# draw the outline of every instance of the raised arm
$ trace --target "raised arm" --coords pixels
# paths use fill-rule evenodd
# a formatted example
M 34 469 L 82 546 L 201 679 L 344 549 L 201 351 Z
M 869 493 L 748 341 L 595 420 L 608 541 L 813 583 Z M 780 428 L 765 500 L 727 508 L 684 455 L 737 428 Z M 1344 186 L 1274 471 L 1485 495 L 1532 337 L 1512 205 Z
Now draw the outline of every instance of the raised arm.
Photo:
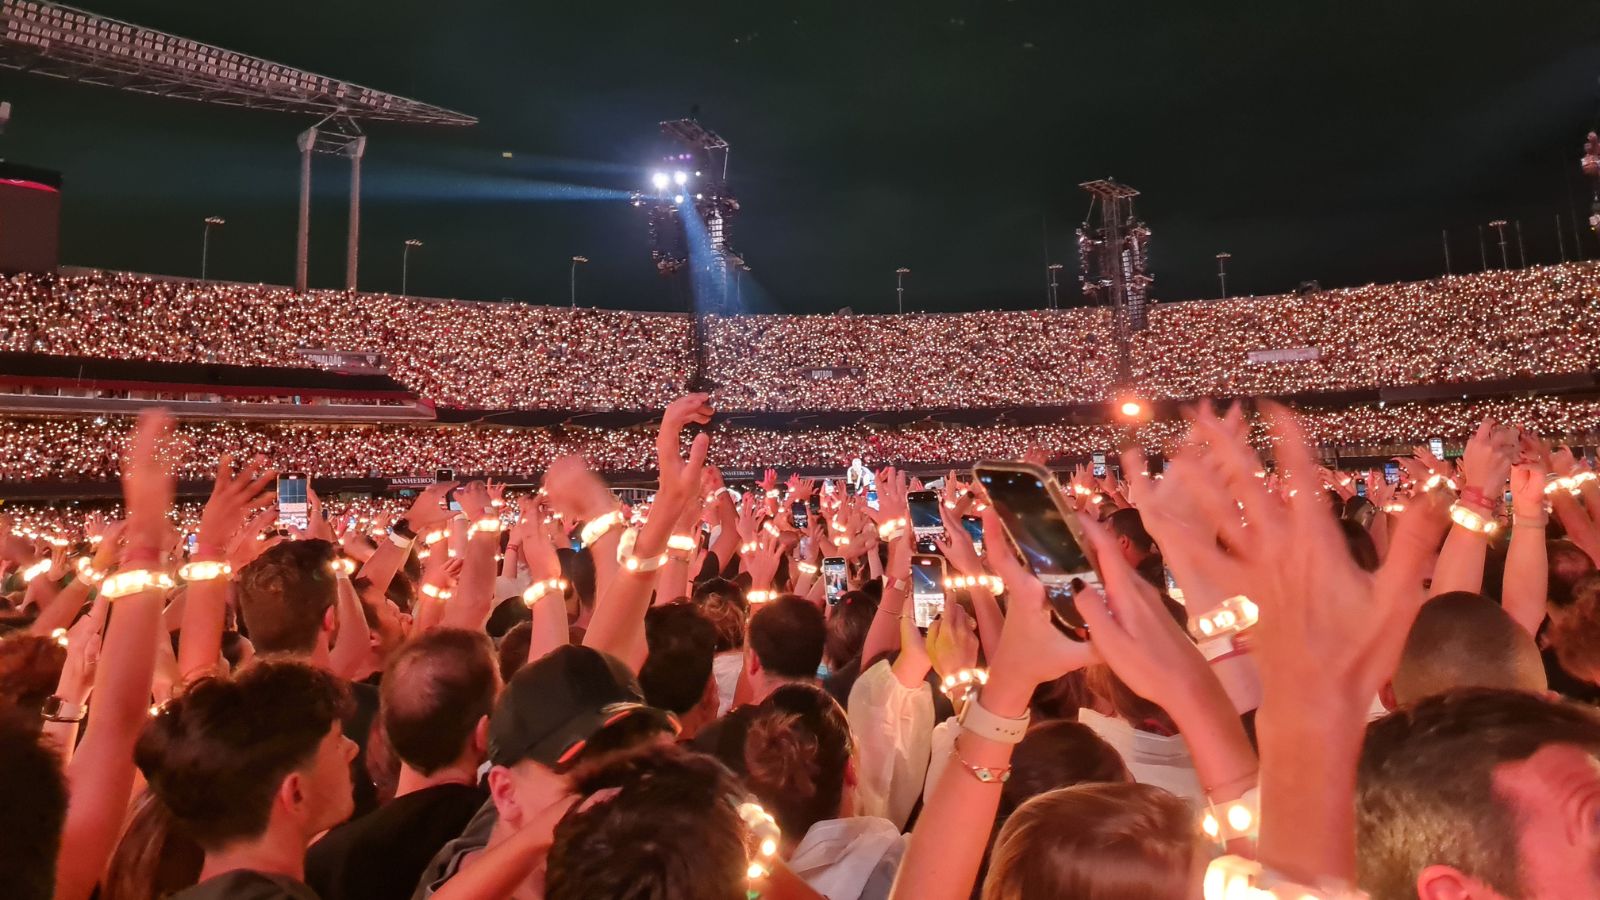
M 1546 530 L 1549 514 L 1544 495 L 1546 471 L 1537 455 L 1512 468 L 1511 487 L 1513 498 L 1513 523 L 1504 571 L 1501 592 L 1502 605 L 1506 612 L 1531 635 L 1536 635 L 1545 618 L 1548 592 L 1548 559 L 1546 541 Z
M 1430 590 L 1434 595 L 1456 591 L 1482 593 L 1484 565 L 1489 536 L 1486 523 L 1491 523 L 1502 501 L 1502 492 L 1517 450 L 1516 435 L 1513 429 L 1497 426 L 1493 420 L 1486 419 L 1467 443 L 1461 462 L 1461 493 L 1457 501 L 1458 517 L 1447 535 L 1435 566 Z
M 495 557 L 499 545 L 500 521 L 497 513 L 490 505 L 490 498 L 483 482 L 473 481 L 457 492 L 458 502 L 467 518 L 465 546 L 461 556 L 462 569 L 450 603 L 446 605 L 441 625 L 477 631 L 484 628 L 494 605 Z
M 227 561 L 227 548 L 233 544 L 247 518 L 273 502 L 276 472 L 266 468 L 264 458 L 258 456 L 235 473 L 232 455 L 225 454 L 220 458 L 212 492 L 202 512 L 195 549 L 191 557 L 191 574 L 208 574 L 208 578 L 191 578 L 187 585 L 178 652 L 179 679 L 186 680 L 215 670 L 219 662 L 226 615 L 226 602 L 230 571 L 224 568 Z
M 904 473 L 888 467 L 878 478 L 880 506 L 876 518 L 879 538 L 888 544 L 888 559 L 881 599 L 863 644 L 861 659 L 864 665 L 897 647 L 900 640 L 900 616 L 910 615 L 907 605 L 910 592 L 911 543 L 912 539 L 906 495 L 908 484 Z

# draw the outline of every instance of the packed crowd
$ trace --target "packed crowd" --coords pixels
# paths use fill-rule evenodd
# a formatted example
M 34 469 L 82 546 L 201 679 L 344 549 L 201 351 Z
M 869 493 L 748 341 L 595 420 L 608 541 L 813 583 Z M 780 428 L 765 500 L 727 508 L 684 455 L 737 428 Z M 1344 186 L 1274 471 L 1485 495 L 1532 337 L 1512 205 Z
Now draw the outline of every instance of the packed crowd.
M 276 287 L 167 281 L 104 273 L 48 279 L 22 275 L 0 281 L 0 350 L 250 365 L 309 366 L 299 349 L 378 352 L 395 378 L 438 403 L 473 408 L 658 409 L 688 383 L 693 361 L 691 321 L 681 316 L 534 307 L 521 304 L 426 301 L 386 295 L 316 291 L 301 295 Z M 1131 347 L 1131 389 L 1148 398 L 1267 395 L 1584 372 L 1600 364 L 1600 265 L 1575 263 L 1294 295 L 1157 305 Z M 864 410 L 1072 404 L 1108 400 L 1116 365 L 1109 314 L 1102 309 L 899 316 L 788 316 L 710 317 L 706 330 L 707 370 L 721 408 L 740 410 Z M 1252 351 L 1314 351 L 1314 360 L 1251 362 Z
M 421 476 L 443 467 L 478 475 L 523 477 L 539 473 L 563 455 L 580 454 L 601 471 L 648 472 L 654 460 L 654 433 L 644 429 L 530 428 L 489 426 L 341 425 L 184 421 L 178 427 L 177 474 L 187 481 L 207 478 L 213 461 L 224 452 L 260 454 L 284 471 L 303 471 L 322 478 Z M 754 469 L 766 466 L 841 471 L 855 457 L 875 465 L 924 466 L 1039 453 L 1052 461 L 1114 451 L 1130 442 L 1158 455 L 1179 445 L 1186 428 L 1180 421 L 1162 420 L 1135 426 L 1092 425 L 878 426 L 775 431 L 717 425 L 711 463 L 726 468 Z M 1582 447 L 1600 443 L 1600 403 L 1540 398 L 1435 404 L 1392 404 L 1302 411 L 1306 433 L 1330 455 L 1381 456 L 1436 438 L 1458 446 L 1485 416 L 1516 424 L 1534 433 Z M 0 418 L 0 481 L 103 481 L 117 477 L 119 456 L 133 420 L 123 417 L 59 418 Z M 1252 440 L 1267 447 L 1266 425 L 1253 419 Z
M 53 277 L 18 275 L 0 279 L 0 350 L 177 362 L 312 368 L 300 349 L 381 353 L 390 374 L 420 395 L 441 404 L 473 408 L 658 409 L 683 389 L 691 358 L 690 324 L 686 317 L 528 306 L 520 303 L 439 302 L 379 294 L 315 291 L 299 294 L 283 287 L 173 281 L 117 273 Z
M 923 484 L 890 467 L 875 473 L 876 495 L 771 472 L 737 496 L 711 464 L 710 397 L 690 394 L 669 404 L 653 442 L 659 486 L 648 502 L 627 508 L 580 456 L 553 461 L 539 490 L 517 496 L 490 482 L 436 483 L 405 503 L 312 507 L 302 523 L 281 524 L 272 471 L 246 447 L 210 446 L 214 490 L 202 505 L 175 503 L 181 437 L 166 414 L 150 410 L 124 438 L 118 517 L 87 516 L 69 533 L 18 515 L 0 521 L 0 877 L 14 900 L 355 900 L 593 900 L 945 900 L 1080 897 L 1170 900 L 1600 897 L 1593 857 L 1600 755 L 1600 477 L 1571 451 L 1489 417 L 1477 424 L 1455 463 L 1418 448 L 1398 481 L 1322 468 L 1296 415 L 1274 408 L 1267 424 L 1200 407 L 1155 474 L 1137 449 L 1122 454 L 1122 477 L 1004 465 Z M 1249 436 L 1259 426 L 1275 453 L 1264 461 Z

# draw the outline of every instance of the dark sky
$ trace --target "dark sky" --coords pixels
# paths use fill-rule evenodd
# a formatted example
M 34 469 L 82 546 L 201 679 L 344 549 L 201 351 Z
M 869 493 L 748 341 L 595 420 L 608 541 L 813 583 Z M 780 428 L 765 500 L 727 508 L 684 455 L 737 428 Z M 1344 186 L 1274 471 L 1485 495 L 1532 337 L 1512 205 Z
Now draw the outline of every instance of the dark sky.
M 91 10 L 471 113 L 481 124 L 466 130 L 372 125 L 365 172 L 362 289 L 398 290 L 402 240 L 426 242 L 412 261 L 412 293 L 565 304 L 570 256 L 594 260 L 578 274 L 581 303 L 659 309 L 671 301 L 649 261 L 643 217 L 625 202 L 552 200 L 549 183 L 629 189 L 644 186 L 659 120 L 686 116 L 691 105 L 732 145 L 731 182 L 745 209 L 732 234 L 774 310 L 893 309 L 894 268 L 908 266 L 907 307 L 935 310 L 1041 306 L 1046 252 L 1075 271 L 1071 232 L 1088 207 L 1077 183 L 1110 175 L 1143 191 L 1138 210 L 1152 227 L 1157 299 L 1213 296 L 1216 251 L 1231 251 L 1230 293 L 1276 293 L 1313 277 L 1328 286 L 1433 276 L 1443 269 L 1440 229 L 1452 228 L 1456 270 L 1478 266 L 1477 222 L 1521 218 L 1530 262 L 1556 258 L 1555 216 L 1586 215 L 1588 189 L 1575 166 L 1600 98 L 1600 2 L 1233 2 L 1078 3 L 1065 0 L 858 0 L 854 2 L 522 2 L 101 0 Z M 211 247 L 213 277 L 286 283 L 292 278 L 299 117 L 144 98 L 4 72 L 0 95 L 16 107 L 0 156 L 65 171 L 64 262 L 195 275 L 204 215 L 229 219 Z M 346 168 L 327 157 L 317 164 L 311 284 L 342 285 Z

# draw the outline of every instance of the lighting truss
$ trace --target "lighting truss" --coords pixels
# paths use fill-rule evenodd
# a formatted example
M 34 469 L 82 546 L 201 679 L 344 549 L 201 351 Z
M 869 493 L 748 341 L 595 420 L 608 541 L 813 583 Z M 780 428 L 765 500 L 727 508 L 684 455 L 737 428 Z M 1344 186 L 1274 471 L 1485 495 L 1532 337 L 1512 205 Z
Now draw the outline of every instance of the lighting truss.
M 457 126 L 476 124 L 472 116 L 91 13 L 68 6 L 39 0 L 0 0 L 0 68 L 20 71 L 145 94 L 221 105 L 372 121 Z

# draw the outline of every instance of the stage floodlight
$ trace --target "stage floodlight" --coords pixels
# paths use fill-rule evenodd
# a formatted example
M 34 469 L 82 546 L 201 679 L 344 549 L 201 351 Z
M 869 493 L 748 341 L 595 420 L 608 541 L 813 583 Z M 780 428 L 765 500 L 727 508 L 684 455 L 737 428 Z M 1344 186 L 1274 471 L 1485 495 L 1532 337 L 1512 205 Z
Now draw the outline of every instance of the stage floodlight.
M 680 186 L 685 185 L 688 179 L 687 173 L 683 171 L 676 171 L 673 176 L 673 180 L 675 184 Z
M 674 196 L 674 203 L 680 205 L 684 202 L 685 198 L 683 194 L 678 194 Z
M 657 172 L 652 175 L 652 183 L 655 188 L 659 190 L 664 190 L 669 185 L 669 176 L 664 172 Z

